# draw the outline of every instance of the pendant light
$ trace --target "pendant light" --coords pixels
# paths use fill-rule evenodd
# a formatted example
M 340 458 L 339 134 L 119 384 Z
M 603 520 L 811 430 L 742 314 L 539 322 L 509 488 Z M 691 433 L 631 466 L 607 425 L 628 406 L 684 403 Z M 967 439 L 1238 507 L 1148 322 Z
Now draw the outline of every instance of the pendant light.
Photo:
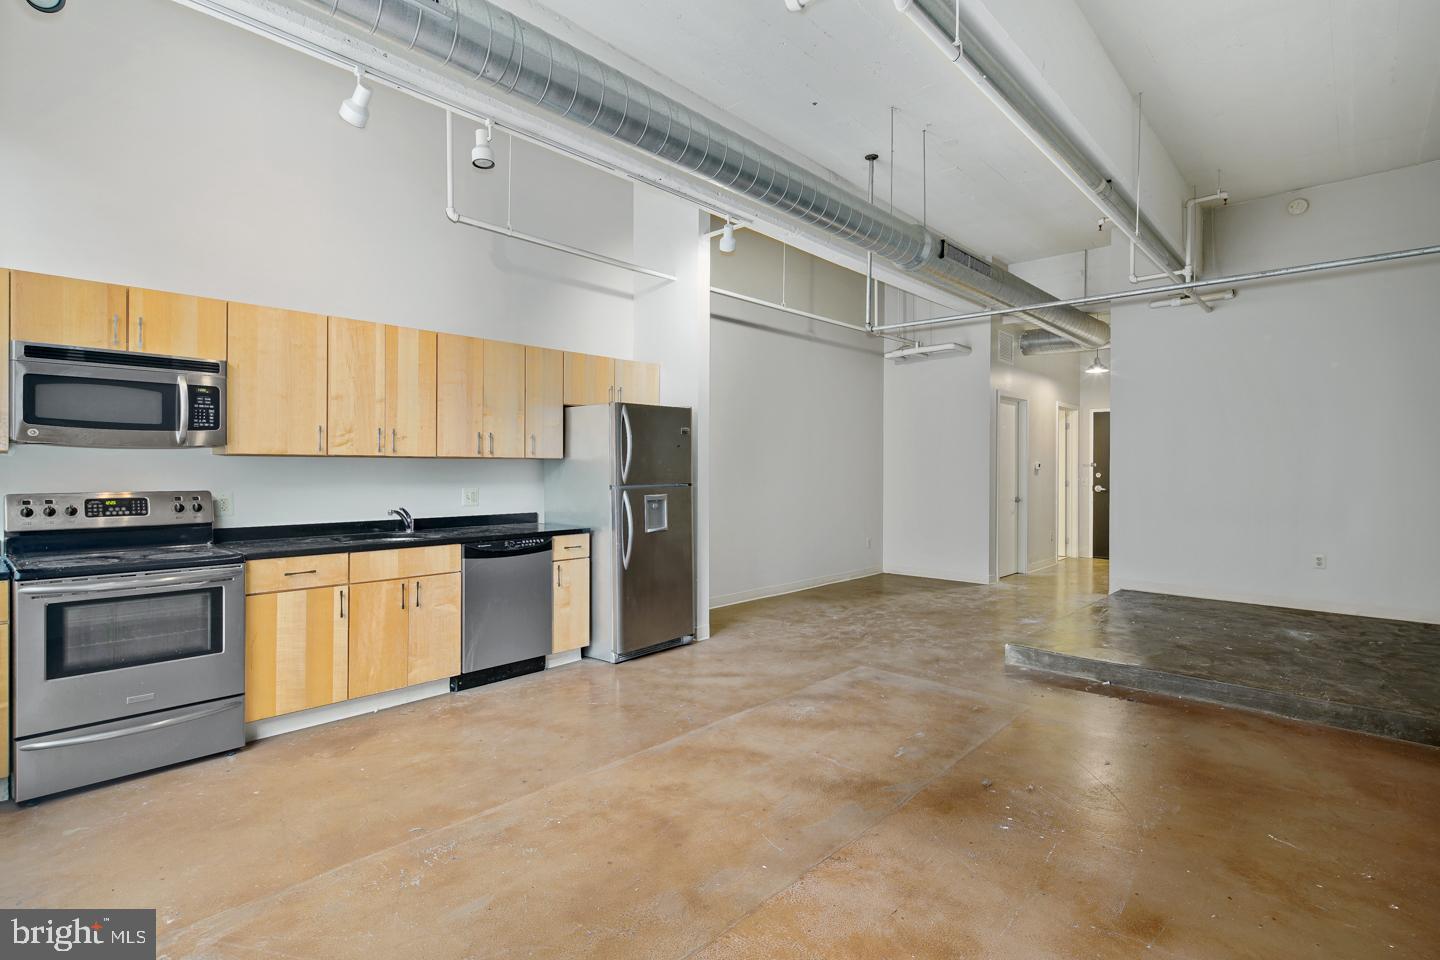
M 1106 374 L 1110 372 L 1108 366 L 1100 359 L 1100 352 L 1098 348 L 1095 357 L 1091 364 L 1085 368 L 1085 374 Z

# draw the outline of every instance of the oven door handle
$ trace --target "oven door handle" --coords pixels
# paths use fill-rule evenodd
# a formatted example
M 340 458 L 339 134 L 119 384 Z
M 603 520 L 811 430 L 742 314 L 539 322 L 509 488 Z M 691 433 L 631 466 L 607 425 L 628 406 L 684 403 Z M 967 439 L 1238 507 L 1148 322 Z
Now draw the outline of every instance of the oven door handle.
M 71 594 L 89 594 L 120 591 L 137 592 L 156 587 L 176 585 L 193 585 L 224 584 L 237 581 L 241 576 L 242 567 L 224 568 L 233 571 L 219 577 L 214 569 L 196 573 L 181 573 L 147 578 L 142 575 L 130 580 L 113 580 L 57 585 L 19 585 L 16 590 L 17 595 L 25 597 L 57 596 Z
M 181 446 L 185 445 L 188 433 L 189 403 L 188 389 L 189 385 L 188 379 L 182 375 L 177 377 L 179 400 L 178 420 L 176 432 L 176 443 Z
M 72 737 L 16 745 L 19 751 L 35 751 L 107 741 L 156 730 L 216 715 L 240 707 L 242 702 L 238 699 L 233 701 L 183 715 L 169 717 L 137 726 Z

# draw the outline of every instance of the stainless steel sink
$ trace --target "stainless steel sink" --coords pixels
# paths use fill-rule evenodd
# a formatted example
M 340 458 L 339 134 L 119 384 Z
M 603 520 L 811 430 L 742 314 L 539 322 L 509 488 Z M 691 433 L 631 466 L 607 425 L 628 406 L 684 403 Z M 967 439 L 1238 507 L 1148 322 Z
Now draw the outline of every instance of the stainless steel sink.
M 357 542 L 411 542 L 430 539 L 423 535 L 396 532 L 392 533 L 378 532 L 376 533 L 360 533 L 334 536 L 332 539 L 338 542 L 350 543 Z

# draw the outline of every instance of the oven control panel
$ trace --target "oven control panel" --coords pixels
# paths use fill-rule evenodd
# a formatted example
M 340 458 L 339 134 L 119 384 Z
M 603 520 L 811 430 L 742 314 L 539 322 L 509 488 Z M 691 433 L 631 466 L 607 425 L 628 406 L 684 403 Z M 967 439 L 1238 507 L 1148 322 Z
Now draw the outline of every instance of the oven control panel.
M 8 494 L 4 502 L 4 525 L 6 533 L 13 533 L 213 523 L 214 509 L 211 494 L 207 491 L 174 491 L 140 492 L 113 492 L 53 494 Z

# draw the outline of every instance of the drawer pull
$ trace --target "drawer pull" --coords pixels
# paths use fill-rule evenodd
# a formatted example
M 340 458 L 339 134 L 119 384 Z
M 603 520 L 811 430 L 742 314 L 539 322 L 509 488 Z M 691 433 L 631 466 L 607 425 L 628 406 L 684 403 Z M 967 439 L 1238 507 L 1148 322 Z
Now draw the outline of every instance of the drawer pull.
M 308 569 L 310 570 L 292 571 L 286 571 L 283 575 L 287 577 L 305 575 L 312 575 L 318 573 L 318 569 Z
M 578 550 L 584 547 L 581 545 L 569 545 L 564 548 L 567 550 Z

